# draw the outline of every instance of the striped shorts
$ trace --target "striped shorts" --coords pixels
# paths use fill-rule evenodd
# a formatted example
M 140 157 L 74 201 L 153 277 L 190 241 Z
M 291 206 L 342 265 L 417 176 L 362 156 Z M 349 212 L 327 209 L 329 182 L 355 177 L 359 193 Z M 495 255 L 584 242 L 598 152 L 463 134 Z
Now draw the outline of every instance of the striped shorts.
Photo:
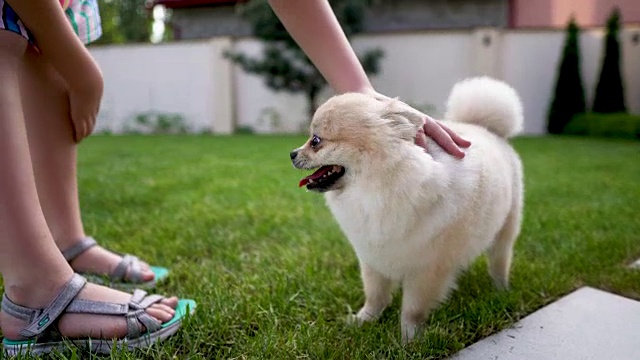
M 102 34 L 101 22 L 97 0 L 59 0 L 64 9 L 65 13 L 75 32 L 84 44 L 88 44 L 98 39 Z M 18 16 L 5 0 L 0 0 L 0 30 L 7 30 L 18 34 L 26 38 L 32 44 L 36 45 L 37 41 L 19 18 Z

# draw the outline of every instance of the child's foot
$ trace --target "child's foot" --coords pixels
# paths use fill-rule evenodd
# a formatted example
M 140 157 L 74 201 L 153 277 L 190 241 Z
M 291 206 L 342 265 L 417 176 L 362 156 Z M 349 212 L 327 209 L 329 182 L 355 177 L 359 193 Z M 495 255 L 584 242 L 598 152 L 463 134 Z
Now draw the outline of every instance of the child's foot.
M 64 313 L 59 317 L 57 329 L 63 337 L 74 338 L 88 337 L 104 339 L 124 338 L 127 334 L 128 330 L 127 320 L 125 316 L 69 313 Z M 132 295 L 106 287 L 90 283 L 87 283 L 78 294 L 76 298 L 79 299 L 126 304 L 131 300 Z M 21 340 L 25 339 L 19 332 L 28 325 L 28 322 L 8 314 L 4 308 L 0 313 L 0 327 L 5 338 L 11 340 Z M 150 306 L 145 310 L 147 314 L 156 319 L 161 323 L 167 322 L 173 318 L 178 301 L 175 297 L 161 299 L 163 300 Z M 60 288 L 46 298 L 38 299 L 34 298 L 38 291 L 24 292 L 31 295 L 28 299 L 15 298 L 9 293 L 8 298 L 18 305 L 36 308 L 45 308 L 56 297 Z M 142 334 L 145 330 L 144 325 L 138 321 Z
M 133 284 L 138 284 L 153 281 L 156 276 L 148 264 L 135 258 L 127 257 L 128 262 L 123 263 L 123 256 L 114 253 L 98 245 L 93 238 L 85 237 L 62 251 L 76 273 L 89 274 L 108 277 L 115 281 L 121 281 Z

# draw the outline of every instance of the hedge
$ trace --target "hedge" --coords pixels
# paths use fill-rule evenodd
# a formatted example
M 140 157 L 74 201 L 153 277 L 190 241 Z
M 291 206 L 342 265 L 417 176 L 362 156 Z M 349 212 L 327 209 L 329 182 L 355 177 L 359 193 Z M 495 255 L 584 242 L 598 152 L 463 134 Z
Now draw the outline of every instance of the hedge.
M 624 113 L 583 113 L 574 116 L 564 129 L 563 134 L 626 138 L 640 139 L 640 115 Z

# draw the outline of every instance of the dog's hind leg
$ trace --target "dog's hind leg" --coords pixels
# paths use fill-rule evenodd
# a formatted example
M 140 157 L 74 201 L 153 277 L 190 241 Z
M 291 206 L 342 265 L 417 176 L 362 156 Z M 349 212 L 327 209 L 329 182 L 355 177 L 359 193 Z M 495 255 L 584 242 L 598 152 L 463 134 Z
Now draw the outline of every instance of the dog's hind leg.
M 364 306 L 360 309 L 355 318 L 351 320 L 360 324 L 368 321 L 377 320 L 383 311 L 390 303 L 392 299 L 393 287 L 393 282 L 388 278 L 383 275 L 366 264 L 361 263 L 361 272 L 366 300 Z
M 495 240 L 488 250 L 488 267 L 489 273 L 493 280 L 495 285 L 499 289 L 508 289 L 509 285 L 509 274 L 514 244 L 520 232 L 521 216 L 521 199 L 514 199 L 514 204 L 503 226 L 496 236 Z
M 415 336 L 419 334 L 421 327 L 432 309 L 436 308 L 440 302 L 445 300 L 456 278 L 457 271 L 454 265 L 448 262 L 446 258 L 433 263 L 422 271 L 410 277 L 405 278 L 402 283 L 403 292 L 401 318 L 402 338 L 403 343 L 411 342 Z

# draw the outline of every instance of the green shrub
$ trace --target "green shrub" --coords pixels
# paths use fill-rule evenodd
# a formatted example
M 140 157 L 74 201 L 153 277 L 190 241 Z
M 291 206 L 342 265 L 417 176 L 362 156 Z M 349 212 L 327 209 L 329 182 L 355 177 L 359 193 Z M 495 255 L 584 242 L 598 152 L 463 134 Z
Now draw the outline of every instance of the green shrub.
M 234 132 L 236 134 L 254 134 L 255 132 L 255 131 L 252 126 L 247 125 L 245 126 L 237 126 Z
M 606 114 L 600 113 L 585 113 L 574 116 L 564 129 L 564 134 L 595 136 L 625 138 L 640 139 L 640 115 L 636 115 L 624 113 L 610 113 Z
M 183 115 L 175 113 L 161 113 L 152 111 L 137 114 L 133 119 L 132 123 L 125 125 L 124 132 L 134 134 L 183 134 L 188 132 L 188 127 Z

